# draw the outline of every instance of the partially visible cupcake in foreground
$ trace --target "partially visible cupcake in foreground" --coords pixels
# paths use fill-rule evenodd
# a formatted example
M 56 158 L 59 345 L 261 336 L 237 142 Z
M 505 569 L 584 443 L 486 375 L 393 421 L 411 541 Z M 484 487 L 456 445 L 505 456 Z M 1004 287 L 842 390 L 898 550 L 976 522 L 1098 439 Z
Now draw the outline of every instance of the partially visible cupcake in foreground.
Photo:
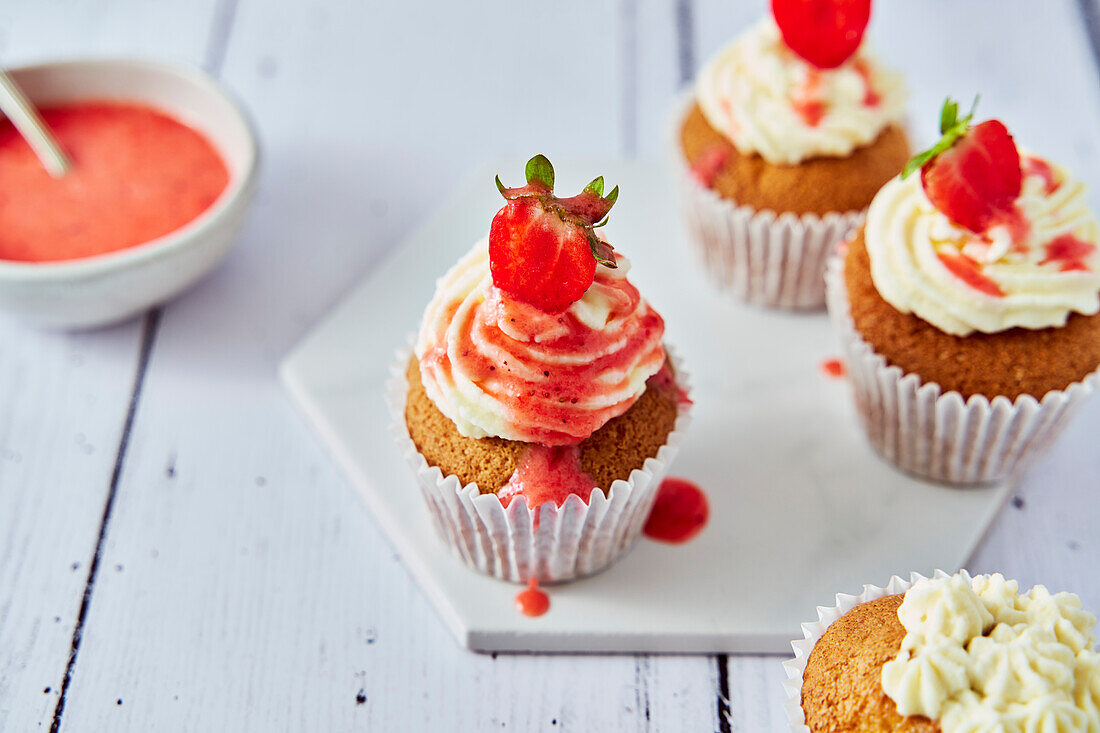
M 905 173 L 886 184 L 870 206 L 865 227 L 855 236 L 842 259 L 831 262 L 827 278 L 830 312 L 841 333 L 860 417 L 876 450 L 908 472 L 943 481 L 969 484 L 1003 479 L 1041 453 L 1100 379 L 1100 226 L 1087 204 L 1086 186 L 1065 169 L 1034 154 L 1020 153 L 1006 127 L 995 119 L 972 126 L 970 115 L 959 119 L 957 105 L 949 100 L 941 114 L 942 141 L 914 160 Z
M 805 639 L 794 642 L 795 659 L 787 662 L 789 696 L 787 707 L 793 730 L 816 733 L 908 731 L 914 733 L 1089 733 L 1100 730 L 1100 655 L 1094 650 L 1096 617 L 1083 609 L 1080 599 L 1072 593 L 1051 593 L 1040 584 L 1021 594 L 1017 583 L 998 574 L 970 577 L 965 571 L 951 576 L 939 572 L 932 580 L 915 574 L 909 583 L 895 577 L 886 589 L 867 585 L 860 596 L 838 595 L 836 607 L 819 609 L 819 621 L 803 624 Z
M 862 214 L 880 187 L 900 171 L 910 154 L 902 124 L 906 96 L 901 77 L 883 68 L 861 42 L 870 14 L 870 1 L 806 0 L 772 0 L 772 14 L 725 47 L 700 71 L 692 97 L 677 122 L 677 160 L 689 229 L 718 285 L 751 303 L 788 308 L 818 308 L 824 304 L 823 272 L 827 255 L 862 219 Z
M 560 581 L 595 572 L 614 560 L 637 538 L 686 424 L 689 402 L 663 344 L 664 322 L 627 279 L 630 263 L 596 232 L 618 196 L 618 187 L 605 196 L 602 176 L 571 199 L 553 195 L 554 171 L 547 158 L 538 155 L 526 164 L 527 185 L 510 189 L 496 182 L 507 203 L 494 218 L 488 235 L 438 281 L 435 297 L 427 307 L 412 358 L 401 363 L 390 393 L 399 436 L 442 538 L 473 567 L 511 581 Z

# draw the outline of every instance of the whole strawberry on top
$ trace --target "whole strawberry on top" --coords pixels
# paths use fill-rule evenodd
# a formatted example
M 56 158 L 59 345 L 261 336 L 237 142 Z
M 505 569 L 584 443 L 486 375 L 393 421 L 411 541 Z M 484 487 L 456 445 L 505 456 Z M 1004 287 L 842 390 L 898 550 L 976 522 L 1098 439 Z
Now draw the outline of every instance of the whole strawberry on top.
M 489 237 L 489 255 L 494 284 L 513 297 L 551 313 L 560 312 L 581 298 L 594 281 L 597 263 L 613 269 L 617 267 L 612 247 L 596 235 L 594 229 L 607 223 L 606 217 L 619 195 L 617 185 L 607 196 L 603 196 L 604 181 L 602 176 L 595 178 L 579 195 L 564 199 L 553 196 L 554 170 L 549 160 L 541 154 L 528 160 L 525 170 L 527 185 L 508 189 L 496 178 L 497 187 L 508 202 L 493 219 Z

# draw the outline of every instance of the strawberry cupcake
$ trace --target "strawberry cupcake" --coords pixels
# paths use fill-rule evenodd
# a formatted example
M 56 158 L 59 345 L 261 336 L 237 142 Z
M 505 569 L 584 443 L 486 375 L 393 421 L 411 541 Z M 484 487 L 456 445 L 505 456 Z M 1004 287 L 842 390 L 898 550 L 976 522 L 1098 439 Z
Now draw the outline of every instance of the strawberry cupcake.
M 675 122 L 674 163 L 690 234 L 716 284 L 743 300 L 760 305 L 797 309 L 820 308 L 824 303 L 823 273 L 828 253 L 858 224 L 879 187 L 900 171 L 910 154 L 902 124 L 906 95 L 901 77 L 883 68 L 861 42 L 870 16 L 870 0 L 772 0 L 772 14 L 721 50 L 700 72 L 693 93 Z
M 829 309 L 845 348 L 859 415 L 875 449 L 902 469 L 927 478 L 954 483 L 978 483 L 1004 479 L 1041 453 L 1100 379 L 1100 226 L 1088 206 L 1086 187 L 1067 170 L 1036 155 L 1020 152 L 1005 126 L 994 119 L 972 126 L 972 114 L 959 118 L 957 104 L 948 100 L 941 115 L 942 140 L 914 160 L 873 199 L 866 222 L 842 255 L 831 262 L 827 276 Z
M 402 356 L 389 389 L 398 441 L 413 468 L 439 534 L 464 561 L 483 572 L 511 581 L 562 581 L 599 571 L 623 553 L 639 535 L 687 423 L 689 404 L 682 380 L 663 345 L 664 322 L 628 280 L 629 262 L 594 230 L 603 224 L 618 195 L 618 187 L 605 196 L 602 176 L 577 195 L 566 199 L 554 196 L 554 169 L 541 154 L 527 162 L 525 187 L 507 188 L 496 179 L 506 203 L 493 219 L 488 235 L 438 281 L 436 293 L 425 312 L 413 353 Z
M 951 576 L 938 571 L 932 580 L 914 573 L 908 582 L 894 576 L 886 588 L 866 586 L 860 596 L 837 595 L 834 608 L 818 608 L 818 621 L 803 624 L 805 638 L 793 643 L 795 658 L 785 663 L 789 696 L 786 706 L 792 730 L 801 733 L 906 731 L 912 733 L 1091 733 L 1100 729 L 1100 655 L 1094 650 L 1096 617 L 1083 609 L 1080 599 L 1072 593 L 1050 593 L 1042 584 L 1020 594 L 1018 583 L 999 574 L 971 576 L 964 571 Z

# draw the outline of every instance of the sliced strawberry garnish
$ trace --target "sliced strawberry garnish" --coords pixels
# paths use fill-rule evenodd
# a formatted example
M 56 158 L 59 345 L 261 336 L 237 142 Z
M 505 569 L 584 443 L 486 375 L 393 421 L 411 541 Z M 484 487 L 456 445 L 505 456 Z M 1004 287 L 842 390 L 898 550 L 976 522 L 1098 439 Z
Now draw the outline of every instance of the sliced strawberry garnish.
M 863 35 L 870 18 L 871 0 L 772 0 L 772 12 L 785 43 L 798 55 L 810 63 L 820 68 L 835 68 L 852 56 L 861 44 Z
M 941 140 L 928 150 L 910 160 L 903 171 L 903 179 L 920 167 L 924 191 L 934 206 L 956 224 L 977 233 L 984 233 L 989 227 L 1012 219 L 1016 200 L 1021 190 L 1022 176 L 1020 155 L 1010 134 L 1001 121 L 989 120 L 972 127 L 973 107 L 967 116 L 958 119 L 958 104 L 948 98 L 941 113 Z
M 526 171 L 527 186 L 506 189 L 497 177 L 497 187 L 508 202 L 494 217 L 489 236 L 490 268 L 494 284 L 510 296 L 550 313 L 559 313 L 581 298 L 593 282 L 597 263 L 612 268 L 618 267 L 610 244 L 595 235 L 593 228 L 604 225 L 608 213 L 617 199 L 617 185 L 605 198 L 603 177 L 595 178 L 579 195 L 564 199 L 553 196 L 554 170 L 547 158 L 537 155 L 527 162 Z

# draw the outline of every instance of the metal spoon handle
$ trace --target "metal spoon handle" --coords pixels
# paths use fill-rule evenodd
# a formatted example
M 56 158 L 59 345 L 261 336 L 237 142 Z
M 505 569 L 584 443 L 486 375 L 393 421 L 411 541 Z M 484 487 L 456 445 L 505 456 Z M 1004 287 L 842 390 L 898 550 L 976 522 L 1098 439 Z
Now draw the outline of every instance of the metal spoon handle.
M 55 178 L 65 175 L 71 166 L 69 159 L 36 110 L 15 82 L 7 73 L 0 69 L 0 109 L 8 118 L 27 141 L 46 170 Z

